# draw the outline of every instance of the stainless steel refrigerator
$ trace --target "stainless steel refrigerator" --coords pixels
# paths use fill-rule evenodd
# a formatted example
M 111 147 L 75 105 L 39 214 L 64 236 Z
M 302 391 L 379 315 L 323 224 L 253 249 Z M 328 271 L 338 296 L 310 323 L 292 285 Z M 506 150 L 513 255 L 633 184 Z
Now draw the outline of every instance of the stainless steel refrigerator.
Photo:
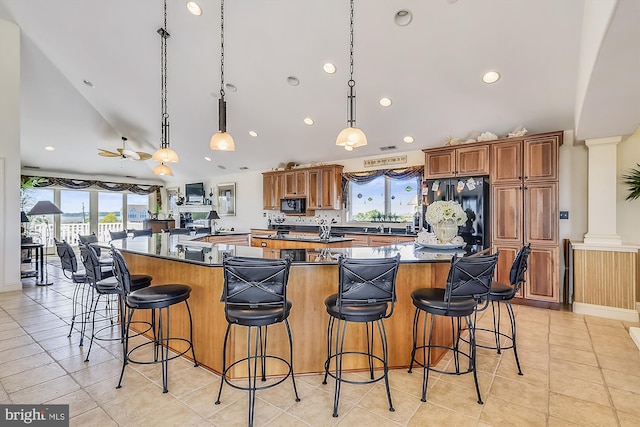
M 468 219 L 466 224 L 459 226 L 459 234 L 467 244 L 467 249 L 474 252 L 490 247 L 490 229 L 489 176 L 483 176 L 479 177 L 465 177 L 425 180 L 422 184 L 422 212 L 423 216 L 422 221 L 424 228 L 431 232 L 430 226 L 425 219 L 427 206 L 435 201 L 444 200 L 451 200 L 460 204 L 467 214 Z

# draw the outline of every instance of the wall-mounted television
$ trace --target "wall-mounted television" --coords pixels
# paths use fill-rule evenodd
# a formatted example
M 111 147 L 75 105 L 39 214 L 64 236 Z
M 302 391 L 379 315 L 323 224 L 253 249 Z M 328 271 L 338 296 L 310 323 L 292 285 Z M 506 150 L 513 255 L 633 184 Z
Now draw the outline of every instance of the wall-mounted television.
M 185 200 L 186 204 L 204 204 L 204 198 L 205 194 L 204 187 L 204 183 L 200 182 L 201 183 L 197 183 L 185 184 Z

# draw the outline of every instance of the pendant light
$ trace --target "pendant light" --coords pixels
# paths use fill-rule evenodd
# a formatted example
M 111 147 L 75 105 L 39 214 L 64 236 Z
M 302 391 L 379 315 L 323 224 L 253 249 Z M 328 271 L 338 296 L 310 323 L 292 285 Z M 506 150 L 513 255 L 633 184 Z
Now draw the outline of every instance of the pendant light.
M 153 169 L 153 174 L 164 175 L 173 175 L 172 171 L 165 163 L 171 163 L 178 162 L 179 158 L 176 152 L 170 148 L 170 130 L 169 117 L 167 105 L 167 40 L 170 35 L 167 30 L 167 2 L 164 0 L 164 27 L 157 30 L 161 38 L 161 83 L 162 87 L 161 98 L 162 122 L 161 133 L 161 144 L 160 149 L 156 151 L 152 157 L 152 160 L 162 163 Z
M 347 109 L 348 113 L 347 127 L 340 132 L 336 140 L 336 145 L 344 147 L 347 151 L 351 151 L 355 148 L 362 146 L 367 145 L 367 140 L 366 136 L 362 130 L 356 127 L 356 116 L 355 112 L 356 106 L 355 81 L 353 77 L 354 65 L 354 0 L 350 0 L 350 79 L 348 82 Z
M 221 43 L 220 47 L 221 56 L 220 67 L 221 73 L 220 94 L 220 98 L 218 101 L 218 109 L 219 131 L 213 135 L 210 141 L 210 147 L 212 150 L 231 151 L 235 150 L 234 140 L 230 134 L 226 132 L 226 106 L 224 84 L 224 0 L 221 0 L 220 7 L 221 16 L 220 18 L 221 28 L 220 26 L 221 34 L 220 39 Z

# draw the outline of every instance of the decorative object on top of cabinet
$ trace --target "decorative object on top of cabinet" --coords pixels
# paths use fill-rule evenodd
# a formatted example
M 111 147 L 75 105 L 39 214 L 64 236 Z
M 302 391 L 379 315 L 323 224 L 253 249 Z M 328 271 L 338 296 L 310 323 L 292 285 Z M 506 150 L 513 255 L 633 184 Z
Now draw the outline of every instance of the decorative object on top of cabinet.
M 447 147 L 423 150 L 425 153 L 425 179 L 444 178 L 448 178 L 458 176 L 480 176 L 489 174 L 489 146 L 485 144 L 471 143 L 454 147 Z
M 479 142 L 495 140 L 498 139 L 498 135 L 495 134 L 491 132 L 483 132 L 477 137 L 477 141 Z
M 523 136 L 528 133 L 527 129 L 524 126 L 520 125 L 511 132 L 509 133 L 507 137 L 511 138 L 512 137 L 518 137 Z

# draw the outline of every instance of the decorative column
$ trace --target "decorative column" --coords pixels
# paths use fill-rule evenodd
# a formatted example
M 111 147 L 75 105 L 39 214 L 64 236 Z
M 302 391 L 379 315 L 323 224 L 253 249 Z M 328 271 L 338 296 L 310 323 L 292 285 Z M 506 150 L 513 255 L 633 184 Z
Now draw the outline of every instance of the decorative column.
M 617 157 L 617 144 L 622 140 L 621 136 L 609 137 L 585 140 L 585 144 L 588 148 L 588 231 L 584 237 L 584 244 L 611 246 L 622 244 L 621 236 L 617 234 L 616 213 Z

